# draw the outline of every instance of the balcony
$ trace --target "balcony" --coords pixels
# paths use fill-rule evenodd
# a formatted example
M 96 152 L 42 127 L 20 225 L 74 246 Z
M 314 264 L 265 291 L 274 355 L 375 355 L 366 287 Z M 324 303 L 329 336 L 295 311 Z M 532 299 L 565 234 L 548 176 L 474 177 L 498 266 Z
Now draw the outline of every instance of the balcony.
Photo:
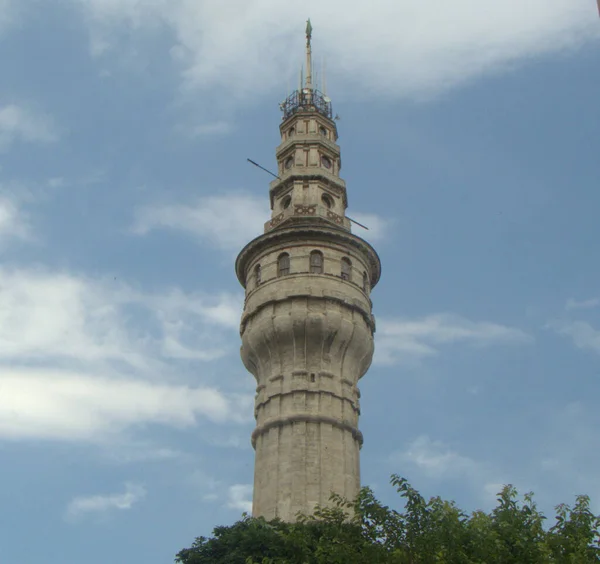
M 295 204 L 284 210 L 275 216 L 269 221 L 264 224 L 264 232 L 266 233 L 280 226 L 291 218 L 317 218 L 321 220 L 325 220 L 330 223 L 347 231 L 351 231 L 351 224 L 349 219 L 334 212 L 320 204 L 309 205 L 299 204 Z

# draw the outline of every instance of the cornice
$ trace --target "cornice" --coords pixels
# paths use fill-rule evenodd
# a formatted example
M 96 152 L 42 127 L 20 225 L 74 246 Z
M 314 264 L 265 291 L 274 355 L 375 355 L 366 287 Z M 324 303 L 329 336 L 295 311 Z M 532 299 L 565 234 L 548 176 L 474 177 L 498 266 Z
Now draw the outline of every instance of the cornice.
M 277 228 L 257 237 L 248 243 L 239 253 L 235 265 L 236 274 L 241 285 L 246 287 L 246 270 L 248 263 L 252 261 L 253 257 L 272 246 L 278 246 L 287 242 L 297 242 L 303 239 L 314 239 L 341 244 L 354 248 L 368 257 L 371 275 L 371 288 L 375 287 L 381 276 L 381 261 L 375 249 L 365 240 L 345 230 L 324 224 L 302 223 L 298 221 L 293 226 Z
M 280 190 L 285 189 L 290 186 L 296 181 L 320 181 L 326 186 L 338 191 L 343 200 L 344 210 L 348 205 L 346 183 L 342 178 L 324 170 L 316 167 L 312 168 L 304 167 L 306 168 L 297 168 L 293 170 L 284 172 L 279 178 L 270 183 L 270 199 L 271 209 L 273 209 L 275 196 Z
M 290 127 L 292 123 L 304 119 L 310 119 L 314 118 L 333 129 L 336 141 L 338 138 L 337 123 L 333 120 L 329 119 L 315 109 L 309 110 L 299 110 L 286 119 L 282 121 L 279 127 L 281 132 L 282 133 Z
M 294 415 L 281 416 L 266 420 L 263 424 L 256 427 L 251 436 L 252 448 L 256 448 L 257 439 L 271 429 L 300 422 L 326 424 L 351 433 L 353 438 L 359 445 L 359 449 L 363 445 L 363 435 L 355 426 L 348 423 L 329 416 L 299 413 Z
M 294 137 L 284 140 L 276 149 L 276 157 L 279 158 L 292 146 L 318 146 L 320 145 L 326 147 L 337 157 L 339 157 L 341 152 L 340 146 L 336 143 L 322 136 L 315 137 L 315 133 L 302 134 L 304 133 L 297 133 Z

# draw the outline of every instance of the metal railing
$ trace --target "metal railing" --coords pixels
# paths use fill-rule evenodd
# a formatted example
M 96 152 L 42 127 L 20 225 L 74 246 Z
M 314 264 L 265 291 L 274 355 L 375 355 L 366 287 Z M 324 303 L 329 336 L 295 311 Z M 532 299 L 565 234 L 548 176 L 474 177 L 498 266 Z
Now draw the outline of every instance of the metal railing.
M 318 90 L 307 89 L 303 90 L 296 90 L 281 103 L 280 107 L 284 115 L 285 120 L 297 112 L 303 110 L 309 110 L 313 108 L 318 112 L 329 119 L 332 119 L 332 107 L 330 99 Z

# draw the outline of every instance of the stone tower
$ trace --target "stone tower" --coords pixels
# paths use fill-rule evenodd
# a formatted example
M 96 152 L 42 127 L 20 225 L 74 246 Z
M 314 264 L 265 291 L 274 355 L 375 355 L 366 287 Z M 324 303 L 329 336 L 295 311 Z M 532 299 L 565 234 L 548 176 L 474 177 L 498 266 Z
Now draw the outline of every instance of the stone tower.
M 270 184 L 271 219 L 264 225 L 264 233 L 243 247 L 236 261 L 236 274 L 247 292 L 240 330 L 242 340 L 241 355 L 245 366 L 256 378 L 255 416 L 257 424 L 252 436 L 255 458 L 253 515 L 293 521 L 298 511 L 309 515 L 317 504 L 327 506 L 331 492 L 353 499 L 360 489 L 359 453 L 363 439 L 358 427 L 360 392 L 356 385 L 371 365 L 375 326 L 370 295 L 380 276 L 380 260 L 374 249 L 361 238 L 351 233 L 351 222 L 345 215 L 347 204 L 346 184 L 340 177 L 341 160 L 336 123 L 332 118 L 331 101 L 313 86 L 311 67 L 311 27 L 309 19 L 306 31 L 306 76 L 300 90 L 293 92 L 282 104 L 281 143 L 276 150 L 279 177 Z

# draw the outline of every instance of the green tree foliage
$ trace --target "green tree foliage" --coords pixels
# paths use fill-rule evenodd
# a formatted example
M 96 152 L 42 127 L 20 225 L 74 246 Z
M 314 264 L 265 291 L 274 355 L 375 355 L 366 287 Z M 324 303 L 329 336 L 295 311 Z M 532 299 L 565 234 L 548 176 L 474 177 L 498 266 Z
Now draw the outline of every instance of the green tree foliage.
M 334 508 L 320 508 L 311 516 L 299 516 L 297 522 L 267 521 L 246 516 L 231 527 L 215 527 L 212 538 L 199 537 L 190 548 L 180 551 L 175 562 L 182 564 L 500 564 L 577 564 L 600 563 L 600 517 L 593 514 L 588 496 L 578 496 L 573 507 L 562 504 L 556 507 L 555 524 L 549 528 L 544 526 L 546 517 L 538 510 L 531 493 L 524 495 L 522 501 L 514 487 L 507 486 L 499 493 L 496 507 L 489 514 L 478 510 L 468 516 L 453 503 L 435 497 L 427 501 L 403 478 L 393 475 L 391 481 L 404 501 L 404 509 L 399 512 L 381 504 L 369 488 L 364 488 L 354 503 L 333 495 Z

